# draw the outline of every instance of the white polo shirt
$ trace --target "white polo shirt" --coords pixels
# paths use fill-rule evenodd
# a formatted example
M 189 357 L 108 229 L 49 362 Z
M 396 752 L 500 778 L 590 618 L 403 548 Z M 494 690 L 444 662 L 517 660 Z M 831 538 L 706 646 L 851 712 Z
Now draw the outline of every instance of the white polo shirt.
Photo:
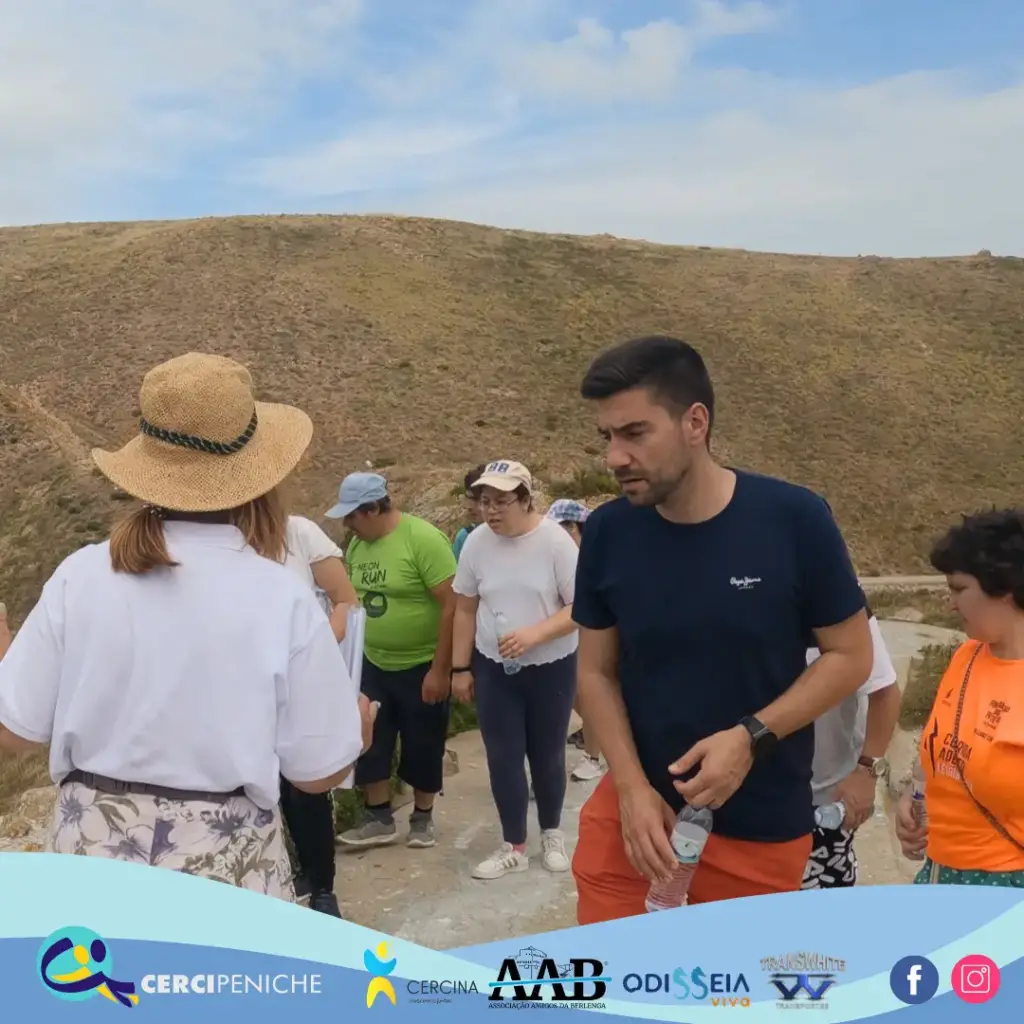
M 353 763 L 361 752 L 361 728 L 356 691 L 328 621 L 311 590 L 293 571 L 256 553 L 233 526 L 172 521 L 164 523 L 169 554 L 180 565 L 139 576 L 112 572 L 108 542 L 83 548 L 66 559 L 51 577 L 0 666 L 0 724 L 30 742 L 50 743 L 50 773 L 56 783 L 73 767 L 120 780 L 211 792 L 230 791 L 242 785 L 257 806 L 273 809 L 279 798 L 279 773 L 297 783 L 325 778 Z
M 831 802 L 831 789 L 854 770 L 861 755 L 865 738 L 869 695 L 897 683 L 897 673 L 886 646 L 877 618 L 873 616 L 868 620 L 873 642 L 873 665 L 869 677 L 855 693 L 817 719 L 815 723 L 815 748 L 813 762 L 812 794 L 815 807 Z M 812 664 L 821 654 L 816 647 L 807 651 L 807 665 Z

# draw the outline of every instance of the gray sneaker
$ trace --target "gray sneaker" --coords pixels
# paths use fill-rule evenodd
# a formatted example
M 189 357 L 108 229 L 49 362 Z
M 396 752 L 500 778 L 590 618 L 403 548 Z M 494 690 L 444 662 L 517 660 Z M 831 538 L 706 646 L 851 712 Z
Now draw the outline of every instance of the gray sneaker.
M 407 846 L 418 848 L 433 847 L 436 843 L 433 819 L 429 817 L 410 817 Z
M 394 821 L 386 822 L 376 818 L 368 818 L 364 823 L 357 827 L 349 830 L 337 837 L 338 842 L 344 846 L 357 847 L 370 847 L 386 845 L 394 842 L 398 836 L 397 829 Z

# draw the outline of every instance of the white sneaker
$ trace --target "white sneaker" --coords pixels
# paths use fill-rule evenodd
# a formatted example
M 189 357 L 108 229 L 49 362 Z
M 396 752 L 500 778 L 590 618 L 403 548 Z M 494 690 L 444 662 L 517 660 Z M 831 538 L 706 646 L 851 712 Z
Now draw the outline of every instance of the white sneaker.
M 471 876 L 478 879 L 490 880 L 497 879 L 509 873 L 523 872 L 527 870 L 529 863 L 527 855 L 514 849 L 511 844 L 503 843 L 501 847 L 494 853 L 475 867 Z
M 542 860 L 542 866 L 547 870 L 553 872 L 564 872 L 570 870 L 570 862 L 565 849 L 565 841 L 561 830 L 552 829 L 541 832 Z
M 602 776 L 606 769 L 602 764 L 600 757 L 594 757 L 584 754 L 573 768 L 570 774 L 571 778 L 577 781 L 591 781 Z

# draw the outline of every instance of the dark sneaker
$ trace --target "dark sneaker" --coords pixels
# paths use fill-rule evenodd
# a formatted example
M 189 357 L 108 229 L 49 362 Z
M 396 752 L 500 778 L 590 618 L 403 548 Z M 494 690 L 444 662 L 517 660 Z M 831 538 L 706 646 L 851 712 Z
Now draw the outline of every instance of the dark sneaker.
M 436 842 L 433 821 L 431 817 L 414 817 L 410 817 L 407 846 L 418 848 L 433 847 Z
M 332 892 L 328 891 L 321 891 L 311 895 L 309 906 L 314 911 L 334 917 L 341 918 L 341 914 L 336 895 Z
M 567 739 L 567 744 L 583 749 L 584 745 L 583 730 L 581 728 L 569 735 Z
M 398 838 L 398 832 L 394 821 L 385 822 L 377 818 L 368 818 L 363 824 L 344 833 L 337 837 L 338 842 L 345 846 L 352 847 L 371 847 L 385 845 L 392 843 Z
M 308 904 L 311 894 L 311 887 L 308 880 L 302 873 L 294 875 L 293 884 L 297 903 Z

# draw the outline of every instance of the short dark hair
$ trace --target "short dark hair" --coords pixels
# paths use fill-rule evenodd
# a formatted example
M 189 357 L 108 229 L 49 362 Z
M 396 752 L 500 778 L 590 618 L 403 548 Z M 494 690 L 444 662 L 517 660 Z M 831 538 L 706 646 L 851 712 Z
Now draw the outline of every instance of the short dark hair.
M 464 489 L 467 494 L 472 491 L 476 483 L 483 474 L 486 468 L 486 464 L 480 464 L 467 472 L 464 478 Z
M 997 598 L 1010 595 L 1016 607 L 1024 612 L 1024 509 L 993 510 L 962 517 L 960 525 L 951 528 L 934 546 L 930 555 L 930 561 L 935 570 L 946 575 L 960 573 L 974 577 L 985 594 Z
M 371 501 L 359 506 L 355 511 L 369 514 L 375 512 L 379 514 L 384 514 L 392 510 L 391 496 L 385 496 L 384 498 Z
M 581 383 L 580 392 L 583 399 L 603 399 L 633 388 L 647 388 L 660 403 L 681 411 L 699 402 L 708 409 L 709 433 L 714 421 L 715 402 L 713 385 L 702 356 L 688 343 L 670 336 L 654 335 L 626 341 L 604 351 L 593 360 Z

